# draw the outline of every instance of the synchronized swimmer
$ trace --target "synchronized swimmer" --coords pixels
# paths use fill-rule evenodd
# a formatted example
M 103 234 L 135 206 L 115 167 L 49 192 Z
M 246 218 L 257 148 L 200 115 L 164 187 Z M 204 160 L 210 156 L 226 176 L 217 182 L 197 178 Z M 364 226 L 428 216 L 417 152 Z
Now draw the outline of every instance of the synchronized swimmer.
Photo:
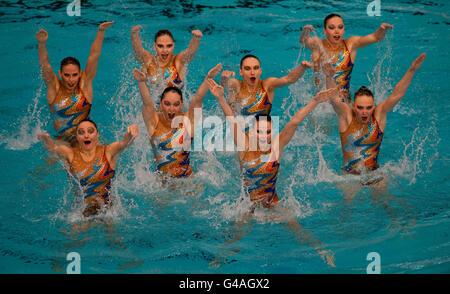
M 304 26 L 300 40 L 300 44 L 305 46 L 312 51 L 311 57 L 314 67 L 315 73 L 319 72 L 321 65 L 327 62 L 331 62 L 335 70 L 334 78 L 341 92 L 341 97 L 344 102 L 351 103 L 350 86 L 351 75 L 355 61 L 357 50 L 365 47 L 371 44 L 379 42 L 383 40 L 388 29 L 393 29 L 392 25 L 383 22 L 378 29 L 374 33 L 364 36 L 354 36 L 344 39 L 344 35 L 345 31 L 344 22 L 341 16 L 333 13 L 327 16 L 324 20 L 324 27 L 323 31 L 327 39 L 321 39 L 317 37 L 311 37 L 310 32 L 314 31 L 314 27 L 311 25 Z M 320 82 L 316 76 L 315 82 L 316 87 Z
M 90 54 L 85 69 L 81 71 L 80 62 L 74 57 L 66 57 L 61 62 L 58 74 L 61 79 L 58 79 L 50 64 L 46 44 L 48 37 L 48 33 L 42 29 L 36 33 L 38 44 L 39 61 L 41 68 L 42 77 L 47 87 L 47 102 L 49 106 L 52 117 L 54 128 L 56 132 L 55 138 L 59 141 L 66 142 L 72 146 L 77 143 L 76 136 L 76 129 L 79 123 L 85 119 L 89 119 L 93 97 L 93 90 L 92 83 L 96 74 L 104 36 L 105 32 L 114 22 L 105 22 L 100 25 L 96 36 L 91 48 Z
M 241 60 L 239 70 L 242 80 L 236 79 L 233 71 L 225 70 L 221 73 L 220 85 L 213 80 L 222 70 L 222 64 L 218 64 L 209 71 L 184 112 L 183 88 L 185 83 L 188 64 L 193 60 L 203 35 L 199 30 L 192 30 L 193 36 L 186 50 L 174 55 L 175 40 L 169 30 L 161 30 L 156 33 L 154 40 L 155 55 L 144 49 L 139 34 L 141 26 L 134 26 L 131 31 L 131 41 L 135 57 L 142 69 L 136 69 L 131 73 L 138 84 L 143 106 L 142 115 L 153 151 L 156 170 L 161 175 L 174 179 L 190 177 L 194 172 L 191 165 L 190 152 L 196 122 L 195 109 L 200 109 L 208 89 L 217 100 L 229 122 L 235 144 L 244 144 L 238 153 L 242 177 L 242 185 L 252 205 L 250 211 L 238 224 L 234 241 L 243 236 L 238 231 L 246 220 L 251 217 L 257 207 L 264 209 L 276 209 L 280 201 L 276 188 L 281 156 L 285 147 L 293 137 L 299 124 L 321 103 L 329 101 L 337 115 L 343 158 L 342 172 L 361 176 L 361 186 L 375 187 L 383 184 L 383 177 L 376 173 L 378 166 L 378 157 L 388 114 L 405 94 L 415 73 L 426 57 L 424 52 L 413 63 L 387 99 L 376 106 L 372 92 L 364 86 L 354 93 L 353 103 L 350 92 L 350 78 L 358 49 L 383 40 L 388 29 L 393 29 L 392 25 L 383 23 L 375 33 L 365 36 L 354 36 L 344 39 L 344 25 L 342 17 L 336 14 L 329 14 L 324 21 L 325 39 L 309 36 L 314 29 L 310 24 L 304 27 L 299 43 L 312 50 L 311 61 L 305 61 L 281 78 L 272 77 L 261 79 L 262 70 L 259 58 L 254 55 L 246 55 Z M 104 33 L 114 22 L 104 22 L 99 27 L 85 69 L 81 70 L 79 61 L 73 57 L 64 58 L 61 62 L 58 79 L 50 65 L 46 45 L 48 33 L 41 29 L 36 35 L 39 45 L 39 61 L 47 88 L 47 101 L 49 105 L 56 134 L 55 141 L 46 133 L 37 135 L 47 151 L 58 156 L 73 176 L 77 179 L 82 190 L 85 206 L 83 212 L 84 217 L 99 215 L 111 206 L 110 188 L 115 172 L 118 155 L 130 146 L 139 133 L 137 125 L 129 126 L 122 140 L 108 145 L 100 145 L 97 125 L 89 119 L 93 95 L 92 82 L 96 74 Z M 308 68 L 313 68 L 316 73 L 322 70 L 325 76 L 326 90 L 318 91 L 310 102 L 297 112 L 279 134 L 273 134 L 271 111 L 276 89 L 290 85 L 298 81 Z M 334 254 L 329 250 L 324 250 L 321 242 L 305 231 L 295 219 L 289 219 L 284 223 L 296 233 L 299 240 L 306 240 L 329 266 L 334 266 Z M 149 89 L 152 84 L 160 85 L 159 107 L 155 107 Z M 254 121 L 250 128 L 244 128 L 235 120 L 238 114 Z M 217 258 L 213 266 L 219 266 L 223 261 Z M 243 143 L 238 140 L 238 136 L 244 138 Z M 224 97 L 228 90 L 228 102 Z M 256 148 L 250 143 L 256 141 Z M 316 76 L 315 85 L 319 83 Z

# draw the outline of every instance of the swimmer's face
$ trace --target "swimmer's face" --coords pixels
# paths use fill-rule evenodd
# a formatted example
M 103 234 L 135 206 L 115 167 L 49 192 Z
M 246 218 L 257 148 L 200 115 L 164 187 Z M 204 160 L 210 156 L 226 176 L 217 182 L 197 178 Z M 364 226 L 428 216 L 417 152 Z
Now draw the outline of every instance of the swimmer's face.
M 242 66 L 240 70 L 240 74 L 243 78 L 246 83 L 251 86 L 256 86 L 259 81 L 262 71 L 259 60 L 258 59 L 251 57 L 247 57 L 249 58 L 244 59 L 242 63 Z
M 272 132 L 272 123 L 271 121 L 267 121 L 261 118 L 258 122 L 256 122 L 253 129 L 254 133 L 256 136 L 258 144 L 258 150 L 262 150 L 265 151 L 269 150 L 271 146 Z
M 357 121 L 361 123 L 368 123 L 375 109 L 375 104 L 374 100 L 372 96 L 364 95 L 360 95 L 355 97 L 355 101 L 352 104 L 353 111 L 355 112 Z
M 172 56 L 174 48 L 174 42 L 172 38 L 168 35 L 162 35 L 157 38 L 155 44 L 154 42 L 154 47 L 157 53 L 157 56 L 162 63 L 165 63 L 169 61 L 171 56 Z
M 345 32 L 344 24 L 343 19 L 337 16 L 331 18 L 327 21 L 326 26 L 324 29 L 324 32 L 329 42 L 333 44 L 338 44 L 343 40 L 343 36 Z
M 95 126 L 95 125 L 90 122 L 86 121 L 84 121 L 78 125 L 76 133 L 76 137 L 80 147 L 84 150 L 90 150 L 94 149 L 97 144 L 99 136 L 99 134 Z
M 161 99 L 160 106 L 165 118 L 170 122 L 179 114 L 180 114 L 182 109 L 183 103 L 180 95 L 174 91 L 170 91 L 165 93 L 163 98 Z
M 59 74 L 62 80 L 62 82 L 63 86 L 69 90 L 74 90 L 78 85 L 79 81 L 81 77 L 81 73 L 80 68 L 76 65 L 72 64 L 68 64 L 64 66 L 63 65 L 62 70 L 58 71 Z

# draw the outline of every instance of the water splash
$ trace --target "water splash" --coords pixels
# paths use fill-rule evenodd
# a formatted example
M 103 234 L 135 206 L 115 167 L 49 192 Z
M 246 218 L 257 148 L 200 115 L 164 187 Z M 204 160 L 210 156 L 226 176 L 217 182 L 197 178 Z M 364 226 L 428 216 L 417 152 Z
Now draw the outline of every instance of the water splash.
M 42 116 L 42 110 L 46 107 L 43 105 L 41 105 L 41 97 L 42 91 L 44 87 L 44 83 L 42 82 L 34 97 L 32 101 L 27 108 L 27 114 L 20 119 L 18 132 L 12 135 L 2 135 L 3 139 L 2 142 L 6 143 L 6 149 L 11 150 L 25 150 L 30 148 L 34 144 L 38 142 L 37 135 L 44 132 L 42 128 L 46 123 L 45 119 Z

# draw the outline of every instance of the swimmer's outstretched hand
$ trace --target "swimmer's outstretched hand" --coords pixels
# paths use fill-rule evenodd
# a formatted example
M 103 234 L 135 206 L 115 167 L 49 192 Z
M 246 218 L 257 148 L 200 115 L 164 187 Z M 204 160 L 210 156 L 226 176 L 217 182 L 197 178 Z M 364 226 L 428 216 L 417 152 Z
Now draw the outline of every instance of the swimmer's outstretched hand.
M 135 124 L 133 124 L 127 127 L 127 131 L 124 136 L 123 141 L 127 143 L 127 146 L 130 146 L 133 142 L 135 138 L 139 135 L 139 130 L 137 125 Z
M 382 23 L 380 26 L 381 29 L 385 30 L 389 29 L 393 29 L 394 28 L 393 25 L 386 23 Z
M 421 67 L 422 64 L 426 57 L 426 53 L 422 53 L 419 57 L 415 59 L 410 67 L 410 70 L 416 71 L 417 69 Z
M 134 69 L 132 73 L 132 74 L 136 81 L 141 82 L 145 82 L 147 78 L 147 77 L 146 73 L 138 69 Z
M 218 64 L 208 72 L 207 77 L 208 78 L 213 78 L 219 74 L 219 73 L 222 69 L 222 64 L 220 63 Z
M 224 88 L 216 83 L 213 79 L 208 79 L 208 86 L 210 91 L 212 95 L 219 99 L 223 99 L 224 97 Z
M 44 30 L 43 29 L 39 30 L 36 34 L 36 38 L 39 43 L 45 43 L 48 39 L 48 33 Z
M 134 33 L 138 33 L 142 28 L 142 26 L 141 25 L 137 25 L 133 27 L 132 27 L 131 31 L 132 35 Z
M 301 29 L 304 31 L 305 31 L 309 32 L 314 31 L 315 28 L 311 25 L 306 25 Z
M 222 73 L 221 78 L 225 78 L 229 79 L 231 77 L 235 77 L 235 72 L 228 70 L 224 70 Z
M 305 60 L 301 62 L 301 64 L 305 69 L 308 68 L 312 68 L 313 66 L 311 63 Z
M 105 22 L 101 24 L 100 25 L 98 30 L 100 31 L 104 31 L 108 29 L 113 23 L 114 25 L 114 21 L 109 21 L 111 22 Z
M 203 35 L 201 31 L 199 30 L 194 30 L 190 33 L 192 33 L 194 37 L 201 38 L 202 38 Z
M 51 140 L 50 135 L 47 133 L 41 133 L 37 135 L 37 138 L 39 141 L 46 142 L 50 140 Z
M 338 94 L 339 93 L 338 88 L 334 87 L 336 88 L 332 88 L 318 92 L 314 98 L 313 98 L 316 102 L 321 103 L 326 101 L 330 98 Z

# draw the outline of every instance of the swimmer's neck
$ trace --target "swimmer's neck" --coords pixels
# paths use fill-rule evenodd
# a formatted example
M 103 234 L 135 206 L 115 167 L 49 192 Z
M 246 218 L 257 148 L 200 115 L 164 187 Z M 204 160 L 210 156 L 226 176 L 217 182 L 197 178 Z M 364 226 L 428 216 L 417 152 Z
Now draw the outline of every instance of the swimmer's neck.
M 160 68 L 164 68 L 168 67 L 168 66 L 170 63 L 173 57 L 173 55 L 169 56 L 166 61 L 163 61 L 159 55 L 157 55 L 156 58 L 157 63 Z
M 328 40 L 328 38 L 326 38 L 325 41 L 326 47 L 327 47 L 333 51 L 335 51 L 341 48 L 343 43 L 343 39 L 340 40 L 338 44 L 335 45 Z
M 83 160 L 88 161 L 92 160 L 95 155 L 96 150 L 97 146 L 97 144 L 93 149 L 89 150 L 83 149 L 80 147 L 79 151 L 83 159 Z
M 244 86 L 244 89 L 250 93 L 252 93 L 256 90 L 257 90 L 260 83 L 259 79 L 258 82 L 257 82 L 253 85 L 250 84 L 244 80 L 243 82 Z

